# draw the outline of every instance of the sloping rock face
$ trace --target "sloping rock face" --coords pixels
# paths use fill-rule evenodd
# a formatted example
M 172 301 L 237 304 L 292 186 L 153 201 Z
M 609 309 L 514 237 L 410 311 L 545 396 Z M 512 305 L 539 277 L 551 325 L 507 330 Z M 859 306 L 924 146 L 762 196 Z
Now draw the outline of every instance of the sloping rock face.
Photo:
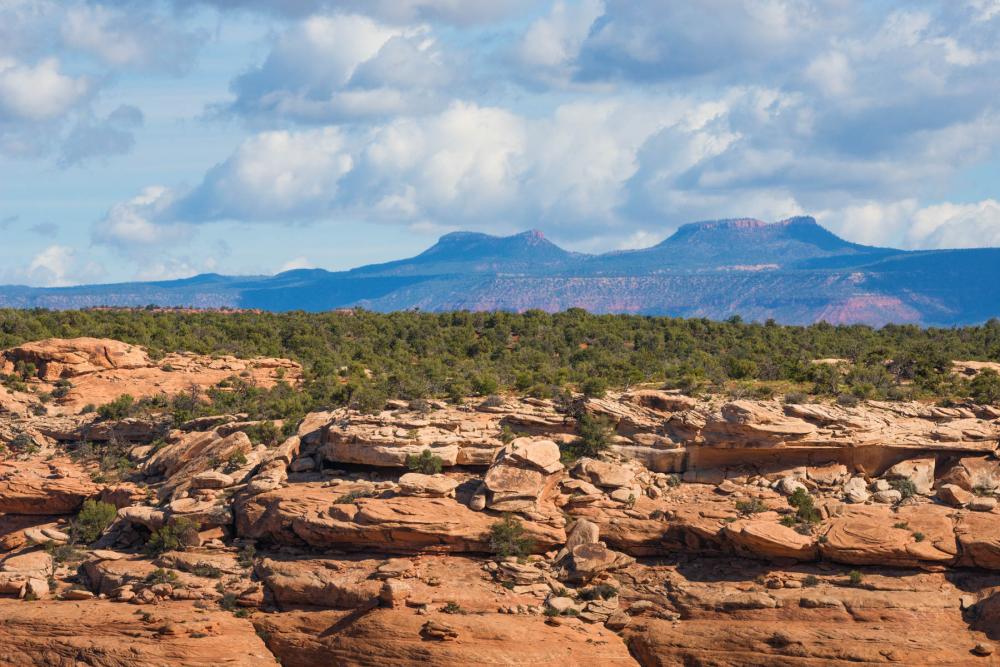
M 185 665 L 211 667 L 223 664 L 241 667 L 271 667 L 279 664 L 249 623 L 221 610 L 209 611 L 194 615 L 189 604 L 161 604 L 146 618 L 136 613 L 135 607 L 98 600 L 28 603 L 0 599 L 0 664 L 18 667 L 57 666 L 79 664 L 106 666 L 160 667 L 164 665 Z
M 144 348 L 108 339 L 77 338 L 73 339 L 50 339 L 26 344 L 0 352 L 0 373 L 13 374 L 20 364 L 32 364 L 37 374 L 27 379 L 35 394 L 52 393 L 58 382 L 68 383 L 53 401 L 45 406 L 50 414 L 76 414 L 86 405 L 100 405 L 111 401 L 126 393 L 138 398 L 163 394 L 173 395 L 187 391 L 192 387 L 209 388 L 230 377 L 237 376 L 261 386 L 270 387 L 280 380 L 294 384 L 301 379 L 301 366 L 288 360 L 267 358 L 244 360 L 229 356 L 211 357 L 182 353 L 172 353 L 154 362 Z M 8 395 L 0 394 L 0 407 L 11 412 L 25 414 L 24 405 L 39 405 L 35 395 L 3 391 Z
M 101 490 L 81 468 L 67 459 L 50 461 L 0 462 L 0 515 L 47 515 L 76 513 L 87 498 L 96 497 Z
M 649 567 L 635 570 L 635 583 L 663 583 L 670 592 L 648 597 L 656 610 L 671 610 L 679 619 L 672 621 L 648 613 L 634 619 L 623 632 L 633 655 L 643 665 L 665 666 L 682 664 L 749 665 L 874 665 L 878 664 L 957 665 L 996 664 L 991 658 L 976 657 L 976 646 L 993 644 L 984 632 L 971 628 L 966 618 L 978 614 L 978 596 L 969 596 L 964 590 L 986 583 L 971 576 L 953 582 L 940 574 L 893 571 L 866 574 L 863 584 L 851 586 L 846 571 L 835 569 L 818 570 L 760 567 L 744 562 L 710 559 L 674 566 Z M 757 579 L 765 582 L 762 586 L 744 583 Z
M 349 611 L 302 612 L 272 615 L 258 622 L 258 628 L 271 637 L 270 648 L 285 667 L 309 667 L 318 664 L 357 665 L 392 665 L 401 667 L 482 665 L 509 666 L 561 665 L 633 667 L 638 664 L 618 637 L 604 628 L 593 628 L 582 633 L 578 623 L 555 626 L 548 624 L 539 616 L 519 617 L 495 613 L 469 615 L 436 613 L 418 616 L 410 612 L 379 609 L 354 619 Z M 424 630 L 430 623 L 448 629 L 455 637 L 451 641 L 439 640 Z M 342 626 L 345 630 L 331 635 L 323 631 L 331 626 Z

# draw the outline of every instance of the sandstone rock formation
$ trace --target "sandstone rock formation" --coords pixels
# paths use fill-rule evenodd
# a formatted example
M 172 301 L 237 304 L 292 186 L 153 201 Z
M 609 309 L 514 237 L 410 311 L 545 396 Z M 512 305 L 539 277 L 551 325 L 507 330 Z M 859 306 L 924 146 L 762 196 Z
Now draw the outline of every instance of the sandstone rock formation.
M 50 339 L 26 344 L 0 352 L 0 373 L 13 374 L 19 363 L 30 364 L 36 371 L 34 376 L 27 378 L 30 394 L 16 393 L 12 395 L 5 389 L 0 391 L 0 411 L 20 411 L 12 406 L 15 399 L 24 404 L 38 404 L 37 395 L 51 393 L 59 381 L 66 382 L 66 391 L 47 406 L 50 414 L 77 414 L 84 405 L 100 405 L 111 401 L 126 393 L 138 398 L 163 394 L 173 395 L 187 391 L 192 387 L 208 388 L 232 376 L 238 376 L 262 386 L 271 386 L 279 379 L 295 384 L 301 377 L 301 367 L 294 362 L 280 359 L 258 359 L 244 360 L 229 356 L 209 357 L 185 353 L 171 353 L 154 362 L 142 347 L 106 339 L 77 338 L 73 339 Z
M 174 425 L 154 416 L 114 425 L 76 414 L 34 414 L 32 394 L 1 396 L 0 440 L 8 444 L 0 461 L 0 665 L 461 665 L 716 665 L 993 664 L 1000 633 L 999 421 L 982 407 L 866 402 L 856 407 L 692 398 L 654 388 L 596 398 L 576 397 L 570 406 L 539 399 L 469 400 L 462 404 L 390 402 L 375 416 L 344 408 L 308 415 L 293 435 L 269 446 L 250 441 L 248 415 L 219 415 Z M 176 358 L 168 371 L 138 348 L 90 340 L 34 343 L 3 353 L 7 365 L 31 361 L 37 372 L 33 388 L 68 378 L 81 391 L 144 387 L 150 373 L 226 378 L 238 367 L 269 381 L 296 376 L 296 367 L 275 362 Z M 101 460 L 68 457 L 82 431 L 123 444 L 129 472 L 113 480 Z M 584 413 L 607 420 L 609 448 L 589 457 L 568 460 Z M 111 503 L 94 541 L 81 543 L 78 512 L 87 499 Z M 428 452 L 440 458 L 444 470 L 410 471 L 407 459 Z

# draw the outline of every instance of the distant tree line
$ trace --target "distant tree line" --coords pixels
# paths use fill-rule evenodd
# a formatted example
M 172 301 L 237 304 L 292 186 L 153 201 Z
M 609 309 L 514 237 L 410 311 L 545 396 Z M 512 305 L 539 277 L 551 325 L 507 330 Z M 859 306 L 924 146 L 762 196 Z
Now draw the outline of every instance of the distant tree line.
M 923 328 L 911 325 L 891 325 L 878 329 L 862 325 L 838 326 L 822 323 L 804 327 L 762 323 L 622 315 L 594 315 L 578 309 L 552 314 L 539 311 L 521 312 L 374 313 L 361 310 L 320 313 L 202 312 L 163 312 L 152 310 L 100 310 L 64 311 L 0 309 L 0 349 L 43 338 L 89 336 L 116 339 L 147 347 L 155 357 L 177 350 L 213 355 L 288 357 L 303 363 L 306 381 L 301 393 L 282 388 L 267 392 L 240 386 L 239 391 L 215 392 L 214 400 L 233 410 L 248 406 L 268 418 L 346 403 L 373 410 L 388 398 L 453 398 L 516 391 L 542 397 L 558 396 L 568 388 L 599 396 L 606 389 L 653 382 L 691 392 L 720 391 L 753 397 L 793 393 L 851 398 L 965 400 L 1000 401 L 1000 376 L 987 373 L 974 380 L 953 376 L 952 360 L 1000 361 L 1000 320 L 962 328 Z M 847 364 L 815 364 L 816 359 L 847 359 Z M 201 412 L 178 404 L 179 413 Z

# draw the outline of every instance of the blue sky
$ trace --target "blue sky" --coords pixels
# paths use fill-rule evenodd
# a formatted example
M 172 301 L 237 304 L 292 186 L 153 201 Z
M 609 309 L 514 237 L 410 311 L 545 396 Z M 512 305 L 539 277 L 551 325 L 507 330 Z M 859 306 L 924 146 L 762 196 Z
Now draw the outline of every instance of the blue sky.
M 684 222 L 741 215 L 773 220 L 805 213 L 852 241 L 909 248 L 1000 246 L 1000 0 L 564 0 L 534 3 L 527 0 L 2 0 L 0 12 L 0 283 L 50 285 L 182 277 L 204 272 L 267 274 L 308 265 L 336 269 L 413 255 L 456 228 L 505 234 L 536 227 L 567 248 L 593 252 L 655 244 Z

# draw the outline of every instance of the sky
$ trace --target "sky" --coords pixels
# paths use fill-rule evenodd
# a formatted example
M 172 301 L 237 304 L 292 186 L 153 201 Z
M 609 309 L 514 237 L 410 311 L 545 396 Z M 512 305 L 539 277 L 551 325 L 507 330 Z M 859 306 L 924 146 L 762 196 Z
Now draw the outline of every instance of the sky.
M 339 269 L 415 255 L 448 231 L 471 230 L 502 235 L 536 228 L 567 249 L 595 253 L 656 244 L 685 222 L 736 216 L 775 220 L 805 213 L 852 242 L 914 249 L 1000 245 L 1000 0 L 116 0 L 0 0 L 0 283 L 45 286 L 178 278 L 206 272 L 259 275 L 306 267 Z

